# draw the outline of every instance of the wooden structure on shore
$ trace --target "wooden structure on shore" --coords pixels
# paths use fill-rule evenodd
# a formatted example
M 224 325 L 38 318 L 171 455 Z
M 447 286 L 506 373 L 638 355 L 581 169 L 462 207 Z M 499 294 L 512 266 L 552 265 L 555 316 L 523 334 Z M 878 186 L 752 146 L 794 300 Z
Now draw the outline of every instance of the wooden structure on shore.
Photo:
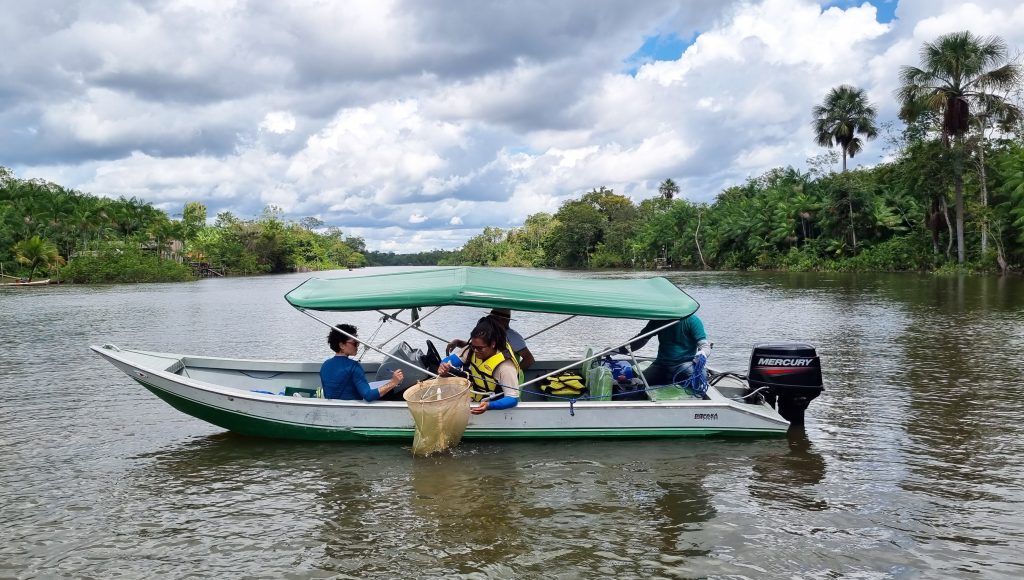
M 217 267 L 205 262 L 189 262 L 188 264 L 191 268 L 194 275 L 201 278 L 220 277 L 224 277 L 227 269 L 223 266 Z

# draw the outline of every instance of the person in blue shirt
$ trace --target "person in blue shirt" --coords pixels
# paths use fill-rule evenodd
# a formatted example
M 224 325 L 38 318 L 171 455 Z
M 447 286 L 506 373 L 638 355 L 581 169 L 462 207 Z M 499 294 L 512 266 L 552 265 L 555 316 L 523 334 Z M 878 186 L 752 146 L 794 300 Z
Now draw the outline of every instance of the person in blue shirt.
M 359 344 L 356 327 L 348 324 L 340 324 L 330 331 L 327 341 L 330 347 L 336 354 L 322 364 L 320 374 L 324 397 L 328 399 L 357 400 L 362 399 L 369 402 L 377 400 L 400 385 L 404 377 L 401 369 L 395 370 L 389 382 L 376 388 L 371 387 L 360 364 L 348 357 L 357 355 Z
M 693 374 L 693 368 L 699 357 L 706 359 L 710 352 L 710 343 L 707 338 L 702 321 L 695 315 L 691 315 L 666 328 L 653 335 L 631 341 L 628 350 L 626 346 L 621 347 L 619 352 L 625 354 L 630 350 L 634 352 L 644 346 L 654 336 L 658 337 L 659 344 L 657 356 L 651 365 L 643 373 L 648 385 L 664 385 L 680 382 Z M 640 336 L 672 322 L 671 320 L 651 320 L 636 336 Z

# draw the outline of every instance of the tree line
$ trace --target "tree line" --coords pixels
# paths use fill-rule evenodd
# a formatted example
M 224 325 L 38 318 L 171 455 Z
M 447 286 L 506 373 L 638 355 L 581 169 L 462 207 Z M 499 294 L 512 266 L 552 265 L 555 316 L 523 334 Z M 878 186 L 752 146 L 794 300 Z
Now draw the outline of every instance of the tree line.
M 56 276 L 68 282 L 135 282 L 187 280 L 195 277 L 198 267 L 213 266 L 229 274 L 256 274 L 366 266 L 364 239 L 345 235 L 337 228 L 327 228 L 314 216 L 295 221 L 285 220 L 280 209 L 270 205 L 257 219 L 241 219 L 229 212 L 219 212 L 213 225 L 207 225 L 207 209 L 199 202 L 187 202 L 180 220 L 171 219 L 167 213 L 136 197 L 112 199 L 86 194 L 45 181 L 17 179 L 10 170 L 0 166 L 0 263 L 6 276 L 30 279 L 39 275 Z
M 536 266 L 569 268 L 648 267 L 828 270 L 1008 270 L 1024 263 L 1024 149 L 1021 107 L 1021 66 L 1008 58 L 1008 46 L 998 37 L 979 37 L 966 30 L 944 35 L 922 45 L 919 65 L 902 66 L 896 97 L 905 126 L 901 131 L 876 125 L 877 110 L 862 89 L 848 85 L 835 86 L 811 112 L 816 143 L 831 150 L 809 160 L 806 173 L 792 167 L 777 168 L 720 192 L 711 204 L 678 199 L 679 187 L 671 178 L 661 183 L 659 197 L 637 203 L 603 186 L 563 203 L 555 214 L 540 213 L 529 216 L 521 228 L 486 228 L 442 263 L 502 266 Z M 847 162 L 887 128 L 892 149 L 891 159 L 872 168 L 847 171 Z M 829 168 L 841 159 L 842 171 L 835 174 Z

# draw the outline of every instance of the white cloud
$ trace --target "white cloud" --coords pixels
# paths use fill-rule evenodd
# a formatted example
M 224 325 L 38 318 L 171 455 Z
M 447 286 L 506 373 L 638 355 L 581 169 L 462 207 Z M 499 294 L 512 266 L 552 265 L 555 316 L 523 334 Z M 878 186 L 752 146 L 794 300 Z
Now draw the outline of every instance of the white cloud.
M 286 111 L 275 111 L 267 113 L 260 125 L 259 129 L 267 131 L 271 133 L 280 134 L 289 133 L 295 130 L 296 126 L 296 119 L 292 114 Z
M 355 190 L 362 197 L 385 203 L 399 203 L 419 195 L 425 195 L 424 183 L 434 195 L 446 191 L 436 174 L 445 174 L 449 166 L 447 155 L 451 150 L 461 148 L 466 138 L 466 129 L 457 124 L 428 119 L 421 115 L 416 100 L 377 103 L 367 108 L 351 108 L 340 111 L 328 125 L 307 140 L 306 146 L 292 158 L 287 176 L 300 186 L 313 187 L 322 182 L 344 184 L 342 189 L 323 193 L 319 199 L 324 203 L 338 202 Z

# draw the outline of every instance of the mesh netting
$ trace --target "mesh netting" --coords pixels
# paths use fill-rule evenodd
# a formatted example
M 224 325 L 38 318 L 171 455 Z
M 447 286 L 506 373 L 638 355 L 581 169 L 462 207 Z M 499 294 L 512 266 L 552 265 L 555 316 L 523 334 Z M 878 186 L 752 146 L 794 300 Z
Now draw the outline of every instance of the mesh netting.
M 469 419 L 470 383 L 466 378 L 443 377 L 420 382 L 406 390 L 403 396 L 414 419 L 416 428 L 413 446 L 414 455 L 424 456 L 443 451 L 457 445 L 461 440 Z

